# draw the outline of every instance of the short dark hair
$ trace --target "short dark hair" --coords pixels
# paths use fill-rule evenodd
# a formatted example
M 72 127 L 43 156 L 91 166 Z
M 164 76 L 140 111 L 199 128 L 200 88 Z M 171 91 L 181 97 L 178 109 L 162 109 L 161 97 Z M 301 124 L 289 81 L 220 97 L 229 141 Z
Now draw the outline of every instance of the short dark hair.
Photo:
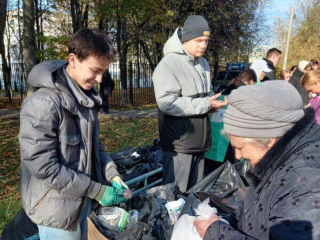
M 312 67 L 318 65 L 319 63 L 317 60 L 313 59 L 311 60 L 310 61 L 310 62 L 312 66 Z
M 74 34 L 69 44 L 68 55 L 72 53 L 76 55 L 80 62 L 84 60 L 88 57 L 91 56 L 103 57 L 107 59 L 112 62 L 117 61 L 117 51 L 112 44 L 111 40 L 106 33 L 101 30 L 97 29 L 90 29 L 86 28 L 80 30 Z
M 267 58 L 271 57 L 275 54 L 278 55 L 282 54 L 282 50 L 281 52 L 280 50 L 276 48 L 272 48 L 268 50 L 266 56 Z
M 242 72 L 241 73 L 238 77 L 233 79 L 233 80 L 228 83 L 228 86 L 232 85 L 236 85 L 234 86 L 239 87 L 242 81 L 243 82 L 249 84 L 251 79 L 252 80 L 253 80 L 255 84 L 257 81 L 257 77 L 255 71 L 251 69 L 247 69 Z

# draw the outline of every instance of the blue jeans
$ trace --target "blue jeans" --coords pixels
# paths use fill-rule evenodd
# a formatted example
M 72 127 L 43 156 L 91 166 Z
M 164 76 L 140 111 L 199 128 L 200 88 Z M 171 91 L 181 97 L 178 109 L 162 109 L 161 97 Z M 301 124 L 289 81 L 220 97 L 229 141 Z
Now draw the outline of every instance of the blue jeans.
M 89 217 L 91 210 L 90 199 L 86 198 L 82 209 L 80 218 L 77 226 L 77 230 L 72 232 L 60 229 L 52 228 L 38 225 L 39 233 L 40 240 L 55 240 L 59 239 L 68 240 L 87 240 L 87 217 Z

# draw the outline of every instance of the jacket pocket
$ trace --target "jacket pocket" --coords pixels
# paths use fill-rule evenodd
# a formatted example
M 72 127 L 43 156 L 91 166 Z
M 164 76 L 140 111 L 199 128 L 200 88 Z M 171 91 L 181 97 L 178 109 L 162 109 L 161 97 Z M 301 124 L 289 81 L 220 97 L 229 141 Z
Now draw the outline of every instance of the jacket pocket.
M 50 191 L 51 189 L 51 187 L 48 187 L 46 190 L 36 202 L 30 210 L 29 212 L 30 214 L 34 214 L 37 209 L 43 201 L 44 199 Z
M 81 136 L 79 135 L 59 135 L 59 145 L 60 149 L 59 154 L 59 159 L 63 164 L 70 165 L 75 165 L 79 163 L 80 154 L 80 150 Z

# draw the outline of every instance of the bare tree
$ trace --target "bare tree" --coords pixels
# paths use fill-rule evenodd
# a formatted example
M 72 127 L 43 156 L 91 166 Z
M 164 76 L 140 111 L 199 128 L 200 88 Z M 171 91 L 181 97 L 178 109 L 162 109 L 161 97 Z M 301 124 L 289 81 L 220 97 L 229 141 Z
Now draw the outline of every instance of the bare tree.
M 23 16 L 24 24 L 23 22 L 24 42 L 24 46 L 23 50 L 25 67 L 25 75 L 26 73 L 25 79 L 27 79 L 27 77 L 33 67 L 37 64 L 36 53 L 36 41 L 34 25 L 34 4 L 33 0 L 23 0 Z M 29 95 L 35 90 L 30 86 L 28 85 L 28 91 L 27 95 Z
M 5 86 L 5 91 L 6 95 L 9 99 L 10 104 L 12 102 L 11 85 L 11 69 L 7 62 L 5 54 L 4 37 L 5 26 L 6 22 L 7 12 L 7 0 L 1 0 L 0 3 L 0 52 L 1 56 L 3 73 Z

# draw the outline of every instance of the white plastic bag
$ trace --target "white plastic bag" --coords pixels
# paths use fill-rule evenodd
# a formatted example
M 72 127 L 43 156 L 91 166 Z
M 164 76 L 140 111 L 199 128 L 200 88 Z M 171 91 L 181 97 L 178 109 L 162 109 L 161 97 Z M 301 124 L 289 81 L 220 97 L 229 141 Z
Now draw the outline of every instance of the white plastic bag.
M 217 213 L 217 209 L 209 205 L 209 198 L 204 201 L 198 205 L 197 209 L 195 209 L 195 210 L 197 217 L 186 214 L 182 215 L 175 224 L 171 240 L 202 240 L 193 223 L 195 219 L 196 220 L 205 220 L 209 219 L 212 214 L 216 214 Z M 219 217 L 223 222 L 229 223 L 220 217 Z

